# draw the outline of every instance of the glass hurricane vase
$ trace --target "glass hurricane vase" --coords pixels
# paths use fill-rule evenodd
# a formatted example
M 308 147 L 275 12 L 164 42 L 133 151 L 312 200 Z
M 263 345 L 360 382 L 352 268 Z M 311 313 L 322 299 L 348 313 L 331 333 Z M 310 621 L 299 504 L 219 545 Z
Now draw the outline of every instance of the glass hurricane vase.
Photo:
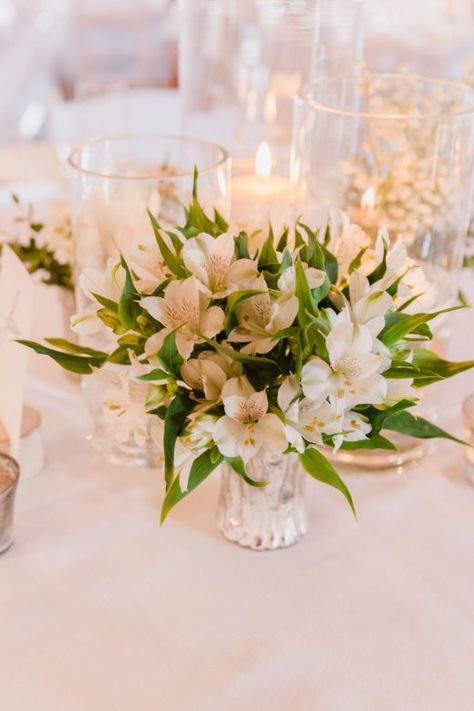
M 367 246 L 373 245 L 379 229 L 386 226 L 393 240 L 400 237 L 404 242 L 408 255 L 421 269 L 419 282 L 414 281 L 412 287 L 419 296 L 407 312 L 434 311 L 453 306 L 457 299 L 459 269 L 462 265 L 474 178 L 474 94 L 463 84 L 426 78 L 411 74 L 382 74 L 355 71 L 323 77 L 302 88 L 296 96 L 291 170 L 294 214 L 300 216 L 308 224 L 323 224 L 329 212 L 338 208 L 346 212 L 351 221 L 361 226 L 367 234 Z M 396 435 L 399 452 L 365 450 L 337 452 L 337 462 L 373 469 L 396 467 L 418 460 L 426 449 L 423 443 L 403 435 Z M 449 317 L 445 315 L 434 322 L 434 349 L 441 354 L 449 336 Z M 425 397 L 421 407 L 426 410 Z
M 307 529 L 304 499 L 304 473 L 299 464 L 297 457 L 290 455 L 258 455 L 248 462 L 246 469 L 249 476 L 256 481 L 268 481 L 265 487 L 255 487 L 248 484 L 235 473 L 227 464 L 223 464 L 221 470 L 221 487 L 218 505 L 217 522 L 219 529 L 227 539 L 254 550 L 270 550 L 289 546 L 297 542 Z
M 86 270 L 104 272 L 110 259 L 118 261 L 120 254 L 128 255 L 148 244 L 154 244 L 153 232 L 147 210 L 151 211 L 162 225 L 172 227 L 176 224 L 184 224 L 184 208 L 191 200 L 195 167 L 198 171 L 198 197 L 203 208 L 211 213 L 215 207 L 225 218 L 229 216 L 230 198 L 230 160 L 226 151 L 215 144 L 180 136 L 158 135 L 117 136 L 90 141 L 73 151 L 68 160 L 72 187 L 72 206 L 76 283 L 80 274 Z M 120 369 L 112 367 L 83 378 L 83 390 L 91 424 L 90 428 L 93 444 L 104 452 L 110 460 L 126 464 L 155 466 L 159 453 L 150 435 L 142 445 L 124 431 L 120 419 L 106 418 L 103 405 L 111 390 L 115 393 L 121 388 Z M 108 350 L 111 345 L 105 330 L 95 333 L 80 333 L 81 345 Z M 92 302 L 81 288 L 76 288 L 76 308 L 81 314 L 90 310 Z M 150 425 L 145 421 L 142 428 L 148 431 Z

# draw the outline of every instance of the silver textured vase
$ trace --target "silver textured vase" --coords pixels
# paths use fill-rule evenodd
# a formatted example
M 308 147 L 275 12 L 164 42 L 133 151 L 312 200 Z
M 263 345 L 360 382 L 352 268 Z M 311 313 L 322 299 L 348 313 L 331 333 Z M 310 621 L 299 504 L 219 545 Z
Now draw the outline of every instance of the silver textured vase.
M 304 481 L 305 475 L 296 457 L 292 455 L 267 455 L 258 455 L 248 462 L 246 468 L 249 477 L 257 481 L 268 481 L 267 487 L 258 488 L 253 487 L 244 482 L 226 463 L 221 466 L 221 487 L 218 506 L 217 520 L 218 528 L 227 539 L 254 550 L 275 549 L 292 545 L 307 531 L 304 498 Z

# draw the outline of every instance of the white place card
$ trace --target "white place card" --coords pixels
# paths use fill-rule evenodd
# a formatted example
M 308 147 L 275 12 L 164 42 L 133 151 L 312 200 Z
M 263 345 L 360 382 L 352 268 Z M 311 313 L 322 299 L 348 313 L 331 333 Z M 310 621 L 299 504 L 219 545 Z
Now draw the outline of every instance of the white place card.
M 15 339 L 29 337 L 33 300 L 33 281 L 22 263 L 8 246 L 4 245 L 0 261 L 0 424 L 9 436 L 11 454 L 17 458 L 19 445 L 24 393 L 24 387 L 27 364 L 27 348 L 15 343 Z

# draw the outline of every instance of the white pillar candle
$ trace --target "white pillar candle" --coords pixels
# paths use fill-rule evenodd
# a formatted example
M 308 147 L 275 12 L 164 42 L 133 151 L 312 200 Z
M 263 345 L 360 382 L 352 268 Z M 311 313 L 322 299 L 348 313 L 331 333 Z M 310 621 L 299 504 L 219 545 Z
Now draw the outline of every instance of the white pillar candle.
M 282 175 L 272 175 L 272 163 L 271 152 L 268 144 L 264 142 L 260 144 L 256 155 L 255 164 L 255 174 L 248 174 L 234 178 L 232 185 L 232 220 L 239 228 L 251 231 L 258 229 L 262 230 L 261 237 L 265 238 L 269 222 L 271 222 L 276 233 L 281 229 L 288 219 L 289 213 L 290 189 L 290 181 Z

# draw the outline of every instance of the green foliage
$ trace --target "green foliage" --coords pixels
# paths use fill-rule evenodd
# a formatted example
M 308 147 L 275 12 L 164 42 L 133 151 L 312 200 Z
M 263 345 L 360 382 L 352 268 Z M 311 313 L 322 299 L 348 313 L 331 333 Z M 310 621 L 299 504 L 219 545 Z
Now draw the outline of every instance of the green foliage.
M 18 340 L 17 342 L 30 348 L 39 354 L 47 355 L 57 362 L 61 367 L 72 372 L 83 375 L 92 373 L 94 368 L 101 368 L 107 359 L 107 354 L 98 352 L 101 355 L 95 355 L 87 354 L 81 355 L 71 352 L 55 350 L 29 340 Z
M 205 451 L 194 460 L 190 471 L 187 490 L 182 491 L 180 486 L 179 475 L 174 478 L 171 485 L 167 490 L 162 506 L 161 512 L 160 523 L 163 524 L 172 508 L 207 478 L 222 462 L 223 458 L 218 449 L 215 447 Z
M 353 501 L 350 493 L 347 487 L 327 458 L 318 450 L 312 447 L 307 447 L 304 453 L 299 453 L 299 459 L 303 467 L 308 474 L 314 478 L 337 489 L 342 493 L 355 515 L 355 510 Z
M 71 265 L 58 262 L 53 253 L 45 247 L 39 247 L 33 237 L 32 237 L 27 245 L 22 245 L 16 242 L 9 242 L 10 247 L 24 264 L 30 274 L 41 272 L 41 281 L 46 284 L 59 286 L 71 291 L 74 289 L 72 270 Z M 39 232 L 43 225 L 36 225 L 37 229 L 33 231 Z
M 165 480 L 168 488 L 173 480 L 174 470 L 174 454 L 176 441 L 184 426 L 187 417 L 194 407 L 194 403 L 185 392 L 178 392 L 171 403 L 166 412 L 164 428 L 164 439 L 163 443 L 165 470 Z

